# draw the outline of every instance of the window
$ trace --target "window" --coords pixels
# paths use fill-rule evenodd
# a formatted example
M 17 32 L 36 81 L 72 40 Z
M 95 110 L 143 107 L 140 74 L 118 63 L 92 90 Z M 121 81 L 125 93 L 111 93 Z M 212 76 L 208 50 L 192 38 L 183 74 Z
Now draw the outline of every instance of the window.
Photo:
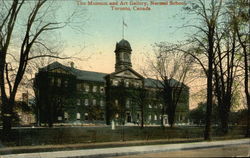
M 126 107 L 129 108 L 130 106 L 130 100 L 128 98 L 126 101 Z
M 101 113 L 101 120 L 104 120 L 105 116 L 105 114 L 103 113 Z
M 157 118 L 157 115 L 154 115 L 154 119 L 156 122 Z
M 129 82 L 127 80 L 125 83 L 125 87 L 129 87 Z
M 96 105 L 96 99 L 93 99 L 93 105 Z
M 100 106 L 104 106 L 104 101 L 102 100 L 100 100 Z
M 97 92 L 97 86 L 93 86 L 93 92 Z
M 103 93 L 104 93 L 104 87 L 102 85 L 100 88 L 100 92 Z
M 67 112 L 64 112 L 64 119 L 67 120 L 68 120 L 69 116 Z
M 84 84 L 84 90 L 87 92 L 89 92 L 89 85 L 88 84 Z
M 162 110 L 163 106 L 162 103 L 161 105 L 160 103 L 159 105 Z
M 182 115 L 179 115 L 179 121 L 182 121 Z
M 88 114 L 89 113 L 85 113 L 84 115 L 86 121 L 87 120 L 89 119 Z
M 137 112 L 137 120 L 140 120 L 140 114 L 141 113 Z
M 136 82 L 135 81 L 134 85 L 136 88 L 140 87 L 140 83 Z
M 77 105 L 81 105 L 81 103 L 80 99 L 77 99 Z
M 77 120 L 80 120 L 81 116 L 80 113 L 77 113 L 76 116 Z
M 77 91 L 81 91 L 82 89 L 81 88 L 81 84 L 77 84 Z
M 84 102 L 85 106 L 88 106 L 89 104 L 89 103 L 88 99 L 85 99 Z
M 120 53 L 120 60 L 123 61 L 124 59 L 124 54 L 122 53 Z
M 57 86 L 60 87 L 61 85 L 61 79 L 59 77 L 57 80 Z
M 181 121 L 185 120 L 185 118 L 182 114 L 180 117 Z
M 162 115 L 161 116 L 160 114 L 159 119 L 162 120 Z
M 68 87 L 68 81 L 66 79 L 64 82 L 64 86 L 67 87 Z
M 150 108 L 152 108 L 152 105 L 150 104 L 147 106 Z
M 150 116 L 149 114 L 148 119 L 150 122 L 152 118 L 151 119 L 151 115 Z
M 62 116 L 58 116 L 58 121 L 62 121 Z
M 113 80 L 112 83 L 112 85 L 117 86 L 118 86 L 118 81 L 117 80 Z
M 118 100 L 115 100 L 115 104 L 117 107 L 118 103 Z
M 50 85 L 53 86 L 54 84 L 54 77 L 52 77 L 50 81 Z

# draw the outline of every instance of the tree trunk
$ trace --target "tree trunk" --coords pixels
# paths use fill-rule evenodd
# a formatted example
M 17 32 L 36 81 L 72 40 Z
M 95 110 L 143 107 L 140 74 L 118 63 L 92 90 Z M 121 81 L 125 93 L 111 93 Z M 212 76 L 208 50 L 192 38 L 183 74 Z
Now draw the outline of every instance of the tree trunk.
M 174 127 L 175 117 L 175 110 L 172 104 L 170 110 L 169 108 L 168 117 L 169 123 L 171 128 Z M 170 104 L 171 104 L 171 103 L 170 102 Z
M 206 122 L 204 134 L 204 139 L 207 140 L 211 140 L 211 122 L 212 106 L 212 73 L 208 73 L 207 84 L 207 101 L 206 116 Z
M 144 109 L 143 106 L 145 105 L 141 105 L 141 128 L 144 128 Z
M 247 100 L 248 110 L 247 115 L 248 113 L 247 118 L 247 123 L 246 136 L 247 137 L 249 138 L 250 136 L 250 96 L 248 93 Z
M 204 134 L 204 140 L 211 140 L 211 124 L 212 106 L 212 90 L 213 84 L 212 86 L 213 72 L 213 39 L 213 28 L 208 28 L 210 29 L 209 32 L 208 39 L 209 43 L 208 58 L 208 65 L 207 82 L 207 100 L 206 117 L 206 122 Z
M 174 127 L 174 115 L 171 113 L 168 118 L 169 118 L 169 123 L 171 128 Z
M 229 112 L 227 111 L 223 108 L 221 109 L 220 110 L 221 127 L 221 130 L 224 136 L 225 135 L 228 133 L 228 124 L 229 116 Z
M 247 122 L 246 137 L 250 137 L 250 101 L 249 86 L 249 74 L 250 70 L 249 70 L 250 68 L 248 64 L 249 60 L 248 61 L 249 57 L 248 55 L 249 55 L 246 49 L 246 47 L 244 47 L 244 64 L 245 78 L 244 82 L 245 88 L 245 92 L 247 103 L 248 112 L 246 113 L 248 113 L 247 118 Z
M 12 125 L 13 111 L 14 100 L 13 99 L 9 99 L 5 98 L 1 101 L 3 101 L 2 105 L 3 111 L 2 110 L 3 121 L 2 140 L 5 141 L 9 141 L 11 138 L 11 129 Z
M 50 102 L 49 105 L 49 111 L 48 124 L 49 127 L 53 127 L 54 115 L 54 111 L 53 102 Z

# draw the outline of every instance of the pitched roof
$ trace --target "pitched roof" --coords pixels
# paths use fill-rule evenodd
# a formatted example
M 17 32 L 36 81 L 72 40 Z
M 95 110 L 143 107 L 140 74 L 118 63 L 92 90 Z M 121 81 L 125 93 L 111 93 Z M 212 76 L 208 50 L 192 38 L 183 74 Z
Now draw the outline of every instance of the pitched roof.
M 144 81 L 145 87 L 159 88 L 163 88 L 163 87 L 159 80 L 157 80 L 150 78 L 145 78 Z
M 163 88 L 163 83 L 162 82 L 164 81 L 160 81 L 155 79 L 150 78 L 146 78 L 144 81 L 146 87 L 159 88 Z M 174 79 L 171 79 L 170 82 L 171 87 L 172 86 L 176 86 L 176 85 L 180 86 L 180 82 Z
M 95 72 L 91 71 L 81 70 L 74 68 L 66 66 L 58 62 L 54 62 L 52 63 L 47 66 L 40 69 L 40 71 L 45 71 L 52 70 L 57 68 L 61 68 L 67 71 L 72 73 L 72 74 L 76 76 L 77 79 L 82 80 L 94 81 L 101 82 L 105 82 L 104 77 L 104 76 L 108 75 L 105 73 Z
M 66 66 L 58 62 L 53 62 L 47 66 L 40 69 L 40 71 L 45 71 L 52 70 L 56 68 L 61 68 L 67 71 L 72 73 L 72 74 L 76 76 L 77 79 L 82 80 L 92 81 L 101 82 L 105 83 L 105 76 L 110 75 L 110 74 L 97 72 L 82 70 L 81 70 L 74 68 Z M 145 87 L 158 88 L 163 88 L 162 81 L 161 81 L 154 79 L 150 78 L 146 78 L 144 79 Z M 178 81 L 174 79 L 171 79 L 170 84 L 173 85 L 177 83 Z M 131 72 L 132 71 L 141 77 L 143 77 L 142 76 L 132 69 L 130 68 Z M 112 73 L 111 74 L 116 74 L 114 73 L 116 72 Z
M 144 78 L 144 77 L 130 67 L 128 67 L 126 68 L 116 72 L 114 72 L 110 74 L 107 74 L 111 76 L 118 74 L 127 70 L 131 72 L 140 78 Z

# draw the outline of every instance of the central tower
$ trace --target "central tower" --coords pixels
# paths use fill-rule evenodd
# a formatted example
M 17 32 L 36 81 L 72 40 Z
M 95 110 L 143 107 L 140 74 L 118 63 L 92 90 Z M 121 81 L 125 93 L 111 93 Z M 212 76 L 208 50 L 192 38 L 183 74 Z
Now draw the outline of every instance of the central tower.
M 131 54 L 132 50 L 130 44 L 127 40 L 123 39 L 118 43 L 116 43 L 116 48 L 114 52 L 115 52 L 116 57 L 115 72 L 122 70 L 126 68 L 132 68 L 131 59 Z

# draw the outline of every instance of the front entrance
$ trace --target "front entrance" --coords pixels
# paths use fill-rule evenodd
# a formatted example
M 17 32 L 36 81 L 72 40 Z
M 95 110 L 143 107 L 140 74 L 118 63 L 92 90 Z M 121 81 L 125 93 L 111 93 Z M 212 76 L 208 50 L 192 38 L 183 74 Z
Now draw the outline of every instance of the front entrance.
M 168 115 L 164 115 L 163 118 L 163 125 L 165 126 L 169 126 L 168 119 Z
M 126 121 L 127 123 L 131 123 L 132 122 L 132 118 L 130 112 L 127 112 L 126 115 Z

